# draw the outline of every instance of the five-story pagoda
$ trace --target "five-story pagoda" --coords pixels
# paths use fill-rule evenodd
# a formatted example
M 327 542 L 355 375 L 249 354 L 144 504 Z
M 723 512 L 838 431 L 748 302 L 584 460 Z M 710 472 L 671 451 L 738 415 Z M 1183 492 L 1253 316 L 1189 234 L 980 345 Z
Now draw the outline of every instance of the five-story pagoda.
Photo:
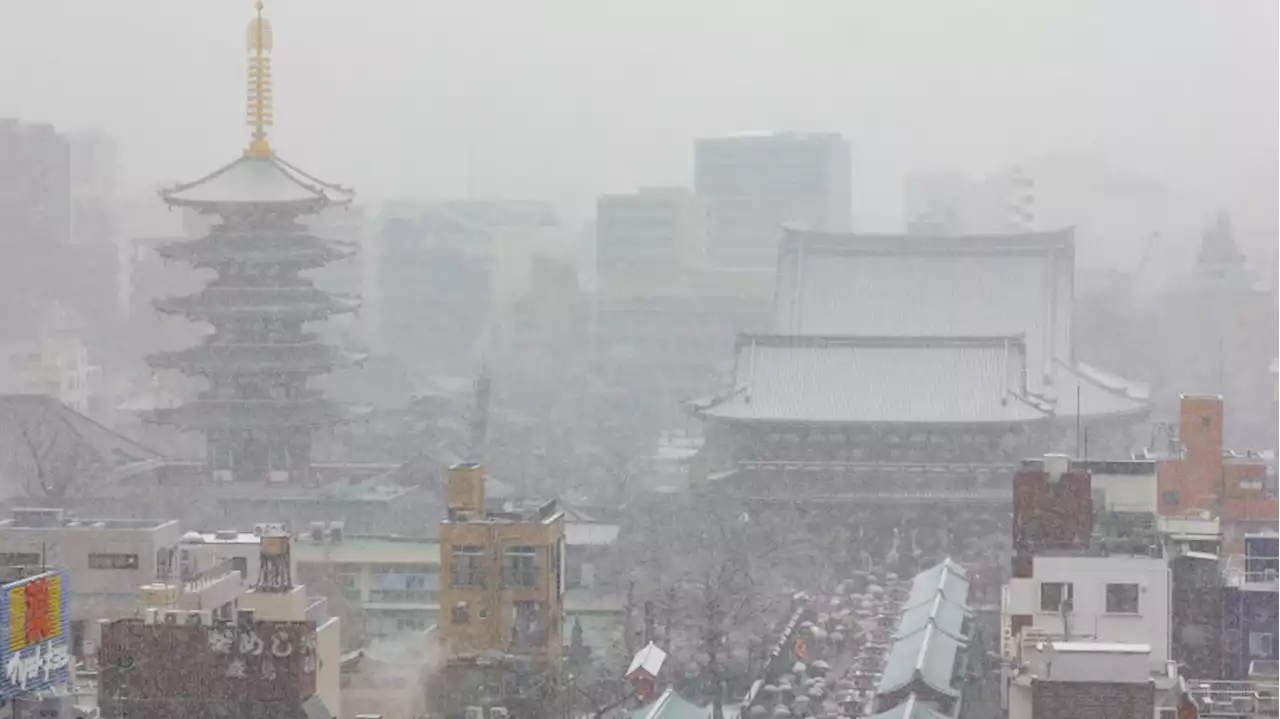
M 360 360 L 359 356 L 322 343 L 315 334 L 303 331 L 303 324 L 358 309 L 357 299 L 325 293 L 300 273 L 352 255 L 355 247 L 313 236 L 297 218 L 352 201 L 354 192 L 316 179 L 276 156 L 267 139 L 267 128 L 272 124 L 271 29 L 258 1 L 256 17 L 249 24 L 248 117 L 253 137 L 242 157 L 201 179 L 161 191 L 165 203 L 218 218 L 209 235 L 192 241 L 170 243 L 159 248 L 160 255 L 218 273 L 201 293 L 154 302 L 159 311 L 211 324 L 214 330 L 202 344 L 185 350 L 152 355 L 147 360 L 155 369 L 173 369 L 207 378 L 208 388 L 196 399 L 177 408 L 156 411 L 154 421 L 205 434 L 208 464 L 214 478 L 223 481 L 309 481 L 313 430 L 318 427 L 341 422 L 349 416 L 348 410 L 307 388 L 308 378 Z

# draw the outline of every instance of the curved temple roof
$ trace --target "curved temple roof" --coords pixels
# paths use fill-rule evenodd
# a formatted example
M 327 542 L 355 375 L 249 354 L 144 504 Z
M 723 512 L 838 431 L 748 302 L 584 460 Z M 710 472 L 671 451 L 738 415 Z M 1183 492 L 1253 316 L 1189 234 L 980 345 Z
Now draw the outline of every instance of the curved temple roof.
M 346 205 L 354 200 L 354 191 L 324 182 L 304 172 L 273 154 L 265 157 L 243 156 L 199 180 L 163 190 L 161 196 L 167 204 L 207 210 L 229 205 L 268 205 L 296 207 L 298 211 L 312 211 L 332 205 Z

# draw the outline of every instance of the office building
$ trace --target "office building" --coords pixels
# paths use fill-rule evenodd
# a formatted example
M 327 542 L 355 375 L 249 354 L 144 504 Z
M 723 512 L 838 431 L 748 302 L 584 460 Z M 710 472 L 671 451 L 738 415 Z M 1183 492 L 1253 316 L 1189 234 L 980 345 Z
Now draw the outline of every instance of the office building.
M 695 144 L 695 192 L 708 206 L 709 256 L 714 266 L 771 268 L 776 265 L 783 224 L 793 224 L 814 230 L 843 231 L 850 229 L 852 200 L 850 146 L 839 134 L 769 131 L 698 139 Z
M 706 260 L 707 226 L 707 208 L 704 201 L 687 188 L 675 187 L 647 187 L 632 193 L 603 195 L 597 202 L 596 223 L 596 275 L 600 283 L 607 286 L 616 275 L 646 275 L 658 279 L 684 268 L 705 266 Z

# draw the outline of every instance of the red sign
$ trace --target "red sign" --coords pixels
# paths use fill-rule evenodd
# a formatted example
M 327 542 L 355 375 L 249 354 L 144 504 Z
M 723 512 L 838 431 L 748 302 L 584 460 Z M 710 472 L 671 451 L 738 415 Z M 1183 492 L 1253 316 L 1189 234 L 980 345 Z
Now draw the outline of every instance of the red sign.
M 798 637 L 794 640 L 793 651 L 795 657 L 799 660 L 807 662 L 809 658 L 807 652 L 807 643 L 803 637 Z

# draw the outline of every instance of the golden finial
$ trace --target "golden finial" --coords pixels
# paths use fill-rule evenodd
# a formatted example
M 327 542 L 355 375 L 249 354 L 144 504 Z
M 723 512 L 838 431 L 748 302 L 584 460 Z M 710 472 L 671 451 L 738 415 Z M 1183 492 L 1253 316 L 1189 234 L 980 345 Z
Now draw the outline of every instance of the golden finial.
M 267 128 L 273 125 L 271 68 L 272 32 L 270 23 L 263 15 L 263 2 L 259 0 L 255 3 L 256 17 L 250 21 L 248 28 L 248 49 L 249 53 L 247 113 L 248 125 L 253 128 L 252 139 L 245 154 L 252 157 L 270 157 L 272 153 L 267 137 Z

